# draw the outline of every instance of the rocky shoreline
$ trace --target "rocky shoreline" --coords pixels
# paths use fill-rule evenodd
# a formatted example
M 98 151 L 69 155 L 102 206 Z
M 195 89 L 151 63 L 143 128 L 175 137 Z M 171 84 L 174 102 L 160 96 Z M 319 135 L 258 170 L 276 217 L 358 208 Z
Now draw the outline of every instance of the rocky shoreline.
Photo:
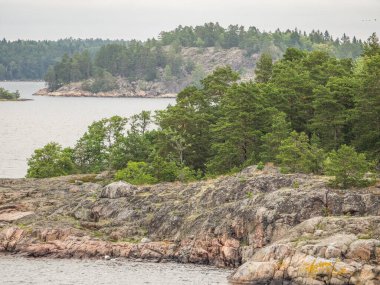
M 176 98 L 177 94 L 175 93 L 164 93 L 160 94 L 155 92 L 148 92 L 144 91 L 132 92 L 126 92 L 123 90 L 116 90 L 105 92 L 94 93 L 87 91 L 82 90 L 79 88 L 73 88 L 71 87 L 74 84 L 70 84 L 70 86 L 65 86 L 55 91 L 50 91 L 46 88 L 40 89 L 32 95 L 39 96 L 66 97 L 89 97 L 112 98 Z
M 293 174 L 285 175 L 270 167 L 260 171 L 251 166 L 236 175 L 186 184 L 172 183 L 136 187 L 122 182 L 112 182 L 107 175 L 87 175 L 42 179 L 0 179 L 0 252 L 37 257 L 70 258 L 111 258 L 122 257 L 158 261 L 171 261 L 215 265 L 221 267 L 238 268 L 229 278 L 232 284 L 380 284 L 380 186 L 363 189 L 338 190 L 329 188 L 326 177 Z
M 46 88 L 40 89 L 32 95 L 41 96 L 66 97 L 99 97 L 112 98 L 116 97 L 121 98 L 175 98 L 178 92 L 183 88 L 186 83 L 182 82 L 165 82 L 157 81 L 153 82 L 138 80 L 140 81 L 131 82 L 124 78 L 120 77 L 116 79 L 118 88 L 110 91 L 94 93 L 82 89 L 83 82 L 75 82 L 67 84 L 54 91 L 50 91 Z

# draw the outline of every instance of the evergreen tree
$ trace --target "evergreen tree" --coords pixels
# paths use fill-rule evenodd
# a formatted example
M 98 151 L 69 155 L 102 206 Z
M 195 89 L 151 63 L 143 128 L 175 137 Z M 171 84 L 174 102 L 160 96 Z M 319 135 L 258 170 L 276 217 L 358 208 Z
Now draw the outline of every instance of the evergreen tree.
M 322 172 L 321 171 L 321 166 L 323 159 L 323 152 L 319 150 L 315 144 L 311 144 L 306 134 L 293 131 L 287 139 L 283 140 L 279 148 L 279 153 L 276 157 L 280 163 L 281 167 L 284 172 L 318 173 Z
M 354 148 L 346 145 L 342 145 L 337 151 L 333 151 L 329 153 L 328 157 L 324 163 L 324 167 L 326 174 L 336 177 L 332 182 L 335 186 L 340 186 L 343 188 L 354 186 L 363 186 L 368 182 L 363 179 L 364 174 L 370 170 L 370 163 L 367 162 L 364 154 L 357 154 Z
M 379 40 L 376 34 L 377 33 L 373 33 L 364 44 L 363 51 L 363 55 L 366 56 L 374 56 L 380 54 L 380 47 Z
M 291 129 L 290 124 L 286 119 L 286 114 L 282 112 L 277 112 L 272 117 L 272 123 L 270 129 L 268 133 L 262 136 L 262 146 L 260 156 L 261 160 L 265 162 L 277 162 L 277 156 L 279 152 L 279 148 L 283 140 L 289 137 Z
M 212 144 L 213 156 L 208 165 L 208 169 L 214 173 L 223 173 L 235 167 L 241 167 L 244 163 L 256 161 L 255 160 L 259 151 L 261 137 L 269 128 L 270 119 L 274 111 L 273 108 L 266 107 L 265 100 L 257 85 L 250 83 L 233 84 L 221 101 L 218 121 L 212 127 L 213 135 Z
M 255 71 L 256 78 L 255 76 L 255 81 L 261 83 L 266 83 L 270 80 L 272 73 L 273 64 L 271 55 L 267 53 L 263 53 L 258 60 Z

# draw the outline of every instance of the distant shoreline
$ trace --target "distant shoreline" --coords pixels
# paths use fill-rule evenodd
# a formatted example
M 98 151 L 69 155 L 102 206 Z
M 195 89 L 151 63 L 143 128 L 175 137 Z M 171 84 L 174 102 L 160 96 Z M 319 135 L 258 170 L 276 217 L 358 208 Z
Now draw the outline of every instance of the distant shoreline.
M 21 98 L 19 99 L 0 99 L 0 102 L 6 102 L 13 101 L 11 102 L 22 101 L 33 101 L 33 99 Z
M 70 88 L 70 85 L 67 85 L 62 88 L 55 91 L 50 91 L 46 88 L 41 89 L 36 91 L 32 96 L 39 96 L 62 97 L 84 97 L 107 98 L 176 98 L 177 94 L 175 93 L 170 93 L 152 94 L 146 91 L 124 90 L 119 90 L 121 89 L 111 91 L 94 93 L 87 91 L 82 90 L 78 87 Z
M 46 82 L 43 80 L 23 80 L 17 79 L 19 80 L 0 80 L 0 82 Z

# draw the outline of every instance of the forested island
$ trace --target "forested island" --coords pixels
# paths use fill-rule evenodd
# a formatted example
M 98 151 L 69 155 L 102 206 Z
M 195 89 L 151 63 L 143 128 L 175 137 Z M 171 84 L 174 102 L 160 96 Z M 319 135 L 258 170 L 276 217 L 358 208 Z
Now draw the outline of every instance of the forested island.
M 291 47 L 307 51 L 317 50 L 326 52 L 338 58 L 356 58 L 362 53 L 363 41 L 343 35 L 339 38 L 333 38 L 328 31 L 314 31 L 307 33 L 296 29 L 283 31 L 265 32 L 253 27 L 246 28 L 235 24 L 225 28 L 216 23 L 208 23 L 201 26 L 180 26 L 173 31 L 161 32 L 157 39 L 153 38 L 143 42 L 134 40 L 126 41 L 115 41 L 95 39 L 84 40 L 68 39 L 56 41 L 19 41 L 11 42 L 4 40 L 0 42 L 0 80 L 33 79 L 45 79 L 49 88 L 36 93 L 40 95 L 65 96 L 106 96 L 113 97 L 136 96 L 141 97 L 172 96 L 190 84 L 199 85 L 201 79 L 218 67 L 228 65 L 239 74 L 243 81 L 253 77 L 253 70 L 260 54 L 265 53 L 270 55 L 274 61 L 280 59 L 287 48 Z

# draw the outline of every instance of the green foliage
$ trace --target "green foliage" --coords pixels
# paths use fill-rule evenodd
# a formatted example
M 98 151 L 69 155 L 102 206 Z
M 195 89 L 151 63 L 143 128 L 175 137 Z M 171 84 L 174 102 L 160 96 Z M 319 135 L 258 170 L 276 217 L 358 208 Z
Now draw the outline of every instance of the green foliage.
M 312 50 L 324 48 L 336 56 L 341 57 L 358 57 L 362 49 L 362 42 L 354 37 L 352 40 L 345 35 L 340 39 L 333 39 L 327 31 L 323 32 L 314 30 L 308 34 L 302 32 L 296 29 L 292 30 L 281 31 L 278 29 L 274 32 L 267 32 L 261 31 L 255 27 L 246 27 L 235 25 L 231 25 L 226 28 L 221 27 L 218 23 L 207 23 L 201 26 L 178 26 L 175 30 L 167 32 L 160 32 L 161 45 L 173 45 L 187 47 L 219 47 L 226 48 L 239 47 L 245 50 L 249 56 L 250 54 L 271 51 L 275 51 L 277 57 L 281 56 L 288 48 L 293 48 L 305 50 Z
M 336 177 L 332 181 L 333 185 L 342 187 L 343 188 L 347 188 L 353 186 L 362 186 L 366 185 L 369 181 L 363 179 L 364 174 L 371 169 L 371 165 L 366 159 L 365 154 L 357 153 L 353 147 L 345 145 L 342 145 L 338 150 L 330 152 L 327 158 L 324 163 L 324 170 L 326 174 Z
M 20 94 L 19 91 L 13 92 L 8 91 L 5 89 L 0 87 L 0 100 L 16 100 L 20 98 Z
M 355 93 L 359 86 L 357 81 L 354 80 L 350 77 L 341 77 L 343 78 L 331 77 L 325 86 L 320 86 L 314 89 L 315 100 L 313 101 L 314 117 L 310 120 L 309 129 L 315 133 L 317 133 L 323 142 L 323 147 L 328 150 L 335 149 L 342 144 L 348 142 L 350 134 L 346 132 L 351 128 L 350 115 L 353 109 Z
M 272 59 L 271 55 L 267 53 L 263 53 L 259 59 L 256 65 L 255 74 L 256 76 L 255 81 L 261 83 L 265 83 L 269 81 L 272 75 L 272 70 L 273 66 Z
M 212 129 L 214 142 L 212 148 L 214 155 L 208 164 L 208 169 L 215 173 L 223 173 L 230 168 L 242 166 L 247 160 L 254 160 L 256 154 L 259 150 L 259 146 L 260 138 L 265 130 L 267 130 L 273 110 L 272 108 L 266 106 L 265 99 L 262 95 L 257 85 L 250 83 L 242 83 L 231 87 L 222 99 L 220 105 L 220 116 L 217 122 L 213 125 Z
M 278 150 L 279 152 L 276 157 L 278 160 L 284 172 L 316 173 L 320 173 L 321 171 L 323 159 L 324 158 L 323 153 L 315 144 L 311 143 L 305 133 L 298 133 L 293 131 L 287 139 L 283 140 Z
M 92 39 L 76 39 L 68 38 L 55 41 L 44 41 L 21 40 L 14 41 L 0 40 L 0 80 L 41 80 L 47 72 L 49 66 L 52 66 L 58 62 L 62 58 L 64 54 L 72 55 L 77 54 L 82 54 L 83 51 L 87 51 L 89 58 L 102 46 L 111 42 L 110 40 Z M 80 61 L 75 64 L 82 73 L 84 71 L 83 67 L 86 66 Z M 83 74 L 86 75 L 85 71 Z
M 132 168 L 121 173 L 138 183 L 151 183 L 155 181 L 189 181 L 203 177 L 212 177 L 217 174 L 227 174 L 237 172 L 246 166 L 259 163 L 258 168 L 268 161 L 279 164 L 284 172 L 322 173 L 325 153 L 331 152 L 325 164 L 326 172 L 335 171 L 339 163 L 333 164 L 339 158 L 348 162 L 353 161 L 359 168 L 358 175 L 350 173 L 348 181 L 339 179 L 339 173 L 335 175 L 339 185 L 348 185 L 361 180 L 365 166 L 361 156 L 343 149 L 344 144 L 354 147 L 380 164 L 380 95 L 379 91 L 380 57 L 375 36 L 366 45 L 365 53 L 355 64 L 349 59 L 336 59 L 323 46 L 315 51 L 307 52 L 293 48 L 286 50 L 284 58 L 273 63 L 271 75 L 261 82 L 238 82 L 240 76 L 229 67 L 217 68 L 213 73 L 200 80 L 197 85 L 187 87 L 178 94 L 176 104 L 160 111 L 152 118 L 149 112 L 142 112 L 127 119 L 116 117 L 94 122 L 78 141 L 73 151 L 74 165 L 82 172 L 97 172 L 107 169 L 116 170 Z M 202 40 L 204 46 L 217 43 L 221 45 L 236 45 L 236 38 L 231 34 L 227 38 L 217 25 L 210 25 L 210 38 Z M 295 31 L 287 35 L 289 42 L 295 46 L 302 46 L 302 35 Z M 110 66 L 104 61 L 104 69 L 124 70 L 122 66 Z M 322 46 L 327 42 L 314 33 L 314 40 Z M 120 48 L 113 47 L 117 53 L 124 53 L 131 46 Z M 270 45 L 266 47 L 272 55 L 277 52 Z M 241 28 L 230 27 L 231 31 L 243 32 Z M 151 42 L 148 49 L 156 49 L 156 43 Z M 177 42 L 171 47 L 172 51 L 180 47 Z M 346 35 L 342 40 L 346 46 L 349 40 Z M 191 29 L 187 29 L 187 36 L 191 37 Z M 66 56 L 62 62 L 71 62 Z M 150 125 L 153 121 L 156 125 L 151 130 Z M 106 59 L 107 51 L 106 46 L 103 52 Z M 260 32 L 251 30 L 252 35 Z M 213 37 L 215 31 L 219 36 Z M 331 37 L 325 33 L 324 38 Z M 271 38 L 269 34 L 264 39 Z M 194 37 L 197 43 L 199 37 Z
M 108 150 L 109 155 L 108 158 L 108 164 L 111 169 L 121 169 L 126 167 L 128 161 L 146 161 L 148 160 L 153 148 L 151 140 L 150 133 L 144 135 L 140 135 L 135 133 L 128 133 L 128 135 L 119 137 L 115 142 Z
M 118 88 L 118 85 L 115 77 L 112 76 L 112 74 L 106 71 L 101 70 L 96 77 L 92 80 L 88 80 L 82 83 L 82 89 L 93 93 L 104 92 L 110 91 Z
M 178 177 L 178 171 L 179 167 L 177 165 L 175 161 L 166 160 L 160 156 L 156 155 L 151 163 L 152 175 L 157 178 L 157 180 L 161 181 L 170 182 L 176 181 Z
M 68 54 L 64 54 L 60 62 L 56 63 L 54 66 L 50 66 L 45 76 L 45 80 L 48 86 L 48 89 L 52 91 L 57 89 L 67 83 L 80 81 L 88 78 L 93 75 L 93 63 L 88 51 L 83 52 L 74 54 L 71 58 Z
M 359 151 L 364 152 L 375 159 L 376 163 L 380 165 L 380 81 L 380 45 L 375 35 L 371 39 L 362 62 L 362 68 L 357 72 L 355 80 L 359 81 L 359 88 L 355 89 L 356 93 L 354 98 L 355 104 L 352 114 L 352 118 L 354 139 L 353 143 Z
M 261 161 L 257 164 L 257 169 L 259 170 L 263 170 L 265 168 L 265 164 Z
M 74 149 L 74 161 L 83 172 L 98 172 L 109 168 L 112 163 L 110 160 L 110 155 L 123 136 L 127 119 L 115 116 L 108 119 L 104 119 L 93 123 L 89 126 L 87 131 L 78 141 Z
M 334 55 L 340 57 L 358 58 L 362 50 L 363 43 L 355 38 L 351 41 L 345 34 L 341 40 L 333 40 L 327 32 L 313 31 L 308 34 L 302 33 L 296 29 L 292 31 L 288 30 L 284 32 L 277 30 L 272 33 L 262 32 L 254 27 L 245 28 L 237 25 L 231 25 L 226 28 L 221 27 L 218 23 L 207 23 L 203 26 L 189 27 L 179 27 L 173 31 L 160 33 L 160 40 L 150 39 L 145 42 L 133 40 L 128 42 L 118 41 L 85 40 L 81 46 L 81 40 L 72 40 L 73 46 L 71 50 L 65 45 L 64 52 L 55 57 L 51 57 L 42 67 L 37 65 L 41 59 L 44 63 L 46 59 L 42 58 L 43 48 L 40 42 L 37 42 L 37 49 L 40 54 L 32 56 L 33 60 L 26 61 L 15 56 L 12 52 L 12 48 L 21 48 L 19 46 L 7 41 L 0 42 L 0 79 L 15 78 L 19 76 L 19 69 L 28 79 L 32 75 L 21 67 L 18 61 L 28 65 L 33 65 L 33 69 L 44 70 L 45 78 L 50 90 L 56 90 L 64 84 L 88 79 L 95 75 L 95 70 L 104 70 L 115 76 L 119 76 L 132 80 L 143 80 L 152 81 L 156 79 L 170 81 L 188 76 L 192 77 L 194 83 L 199 87 L 198 82 L 205 76 L 200 68 L 196 69 L 194 65 L 184 60 L 180 54 L 182 47 L 212 47 L 228 49 L 238 47 L 246 51 L 247 55 L 255 53 L 263 54 L 257 64 L 256 78 L 257 82 L 268 82 L 271 76 L 272 62 L 271 56 L 278 60 L 285 52 L 284 59 L 290 61 L 299 61 L 305 53 L 299 50 L 313 50 Z M 3 60 L 1 56 L 2 44 L 6 51 Z M 62 44 L 59 42 L 49 42 L 52 46 Z M 92 57 L 89 50 L 84 51 L 86 44 L 91 50 Z M 374 48 L 374 44 L 368 44 L 368 49 Z M 93 50 L 97 51 L 95 56 Z
M 200 179 L 200 177 L 197 172 L 193 170 L 186 166 L 185 166 L 178 168 L 177 176 L 177 180 L 181 181 L 182 182 L 188 182 Z
M 145 184 L 152 184 L 157 183 L 158 180 L 151 175 L 150 172 L 149 166 L 147 163 L 143 162 L 137 162 L 129 161 L 127 167 L 123 169 L 118 171 L 115 175 L 115 179 L 119 180 L 123 180 L 132 184 L 138 185 Z
M 262 145 L 260 155 L 261 159 L 266 162 L 277 162 L 276 157 L 278 155 L 281 142 L 289 136 L 291 128 L 290 127 L 290 123 L 287 122 L 286 118 L 286 114 L 282 112 L 278 112 L 273 115 L 271 119 L 272 122 L 268 133 L 267 133 L 261 137 Z
M 141 162 L 135 162 L 129 161 L 127 167 L 121 170 L 117 171 L 115 178 L 119 180 L 123 180 L 136 185 L 145 184 L 152 184 L 163 181 L 168 182 L 176 181 L 187 182 L 199 179 L 196 172 L 185 166 L 178 166 L 175 162 L 166 160 L 160 157 L 156 156 L 152 162 L 153 163 Z
M 36 178 L 42 178 L 58 176 L 71 174 L 71 173 L 75 172 L 75 168 L 74 164 L 72 160 L 72 149 L 67 148 L 63 149 L 59 144 L 53 142 L 44 146 L 43 148 L 35 150 L 33 155 L 28 161 L 28 166 L 27 177 Z
M 376 34 L 377 33 L 373 33 L 369 38 L 367 42 L 364 43 L 363 51 L 363 55 L 368 57 L 375 56 L 380 54 L 380 48 L 379 39 Z

